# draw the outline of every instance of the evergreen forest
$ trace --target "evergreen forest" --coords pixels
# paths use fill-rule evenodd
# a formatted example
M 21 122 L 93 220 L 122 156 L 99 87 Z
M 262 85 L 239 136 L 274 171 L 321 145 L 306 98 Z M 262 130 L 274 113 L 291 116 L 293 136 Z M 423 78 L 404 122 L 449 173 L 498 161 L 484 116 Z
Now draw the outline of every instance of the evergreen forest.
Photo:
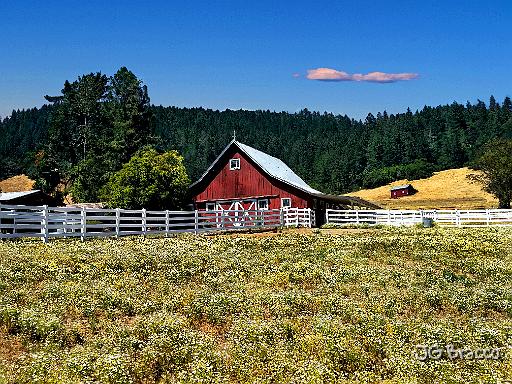
M 430 176 L 434 171 L 471 165 L 478 157 L 485 144 L 496 138 L 510 138 L 512 134 L 512 100 L 508 97 L 498 102 L 492 95 L 487 102 L 481 101 L 424 107 L 420 110 L 389 114 L 385 111 L 369 115 L 362 121 L 347 116 L 303 110 L 295 113 L 264 110 L 218 110 L 151 105 L 147 87 L 130 71 L 124 67 L 111 77 L 98 73 L 83 75 L 73 82 L 65 81 L 61 96 L 46 96 L 47 103 L 39 108 L 13 111 L 10 116 L 0 119 L 0 179 L 24 173 L 37 180 L 39 187 L 50 192 L 63 182 L 82 201 L 99 200 L 98 192 L 112 173 L 120 169 L 140 148 L 151 146 L 161 151 L 176 150 L 184 157 L 188 174 L 193 182 L 203 173 L 236 133 L 237 140 L 281 159 L 313 187 L 328 193 L 343 193 L 363 188 L 371 188 L 402 178 L 412 179 Z

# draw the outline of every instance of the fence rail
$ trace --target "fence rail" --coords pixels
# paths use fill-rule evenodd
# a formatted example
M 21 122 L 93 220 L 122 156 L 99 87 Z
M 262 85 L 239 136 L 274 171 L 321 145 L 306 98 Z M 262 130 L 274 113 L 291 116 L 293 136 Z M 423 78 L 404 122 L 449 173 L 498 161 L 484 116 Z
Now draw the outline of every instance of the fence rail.
M 485 210 L 326 210 L 326 223 L 338 225 L 378 225 L 409 226 L 422 223 L 424 218 L 430 218 L 436 223 L 442 226 L 474 227 L 495 226 L 512 226 L 512 210 L 498 209 L 489 209 Z
M 109 209 L 63 207 L 0 205 L 0 239 L 25 238 L 25 237 L 40 238 L 46 243 L 51 238 L 79 237 L 83 240 L 90 237 L 138 235 L 168 234 L 188 232 L 197 233 L 255 228 L 268 228 L 286 226 L 301 226 L 310 227 L 315 225 L 314 210 L 294 208 L 276 210 L 231 210 L 209 211 L 164 211 Z
M 316 219 L 314 210 L 294 208 L 275 210 L 231 210 L 209 211 L 163 211 L 108 209 L 35 206 L 0 205 L 0 239 L 30 238 L 40 238 L 46 243 L 52 238 L 65 238 L 78 237 L 83 240 L 89 237 L 169 234 L 186 232 L 199 233 L 218 231 L 295 226 L 310 227 L 315 226 Z M 326 223 L 341 225 L 376 225 L 409 226 L 422 223 L 425 218 L 430 218 L 436 223 L 443 226 L 476 227 L 483 226 L 512 226 L 512 210 L 489 209 L 487 210 L 326 210 Z

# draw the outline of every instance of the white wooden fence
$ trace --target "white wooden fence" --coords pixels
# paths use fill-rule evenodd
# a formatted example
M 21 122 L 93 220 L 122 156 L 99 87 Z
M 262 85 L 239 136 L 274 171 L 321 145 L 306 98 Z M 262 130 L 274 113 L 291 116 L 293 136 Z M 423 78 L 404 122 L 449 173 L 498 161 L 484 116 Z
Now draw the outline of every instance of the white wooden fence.
M 282 226 L 311 227 L 316 225 L 315 211 L 307 208 L 302 209 L 296 208 L 287 208 L 282 210 L 283 212 L 283 219 Z
M 488 226 L 512 226 L 512 210 L 496 209 L 488 209 L 486 210 L 326 210 L 326 223 L 340 225 L 378 225 L 409 226 L 419 224 L 423 222 L 423 218 L 431 218 L 433 222 L 443 226 L 473 227 Z
M 279 210 L 260 210 L 189 211 L 165 211 L 105 209 L 37 206 L 18 206 L 0 205 L 0 239 L 25 238 L 25 237 L 40 238 L 46 243 L 51 238 L 79 237 L 83 240 L 87 237 L 167 234 L 186 232 L 199 233 L 203 232 L 277 227 L 286 226 L 301 226 L 310 227 L 315 225 L 314 211 L 307 209 L 292 208 Z

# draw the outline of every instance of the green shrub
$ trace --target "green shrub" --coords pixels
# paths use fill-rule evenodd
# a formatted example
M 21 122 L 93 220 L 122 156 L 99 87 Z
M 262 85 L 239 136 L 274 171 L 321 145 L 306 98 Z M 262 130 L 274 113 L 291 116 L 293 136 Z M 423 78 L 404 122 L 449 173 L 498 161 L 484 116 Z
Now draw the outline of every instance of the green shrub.
M 422 160 L 416 160 L 413 162 L 408 164 L 372 169 L 364 172 L 363 177 L 362 184 L 364 188 L 373 188 L 385 185 L 394 181 L 405 179 L 410 180 L 421 179 L 431 177 L 434 171 L 436 170 L 434 165 Z

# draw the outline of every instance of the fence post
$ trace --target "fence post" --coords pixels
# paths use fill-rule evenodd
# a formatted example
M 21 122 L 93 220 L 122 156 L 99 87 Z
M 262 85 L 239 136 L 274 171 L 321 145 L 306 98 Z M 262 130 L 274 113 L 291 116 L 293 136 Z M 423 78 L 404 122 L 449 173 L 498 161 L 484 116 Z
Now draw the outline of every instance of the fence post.
M 42 214 L 43 214 L 42 225 L 42 240 L 44 243 L 48 243 L 49 237 L 49 233 L 48 222 L 49 224 L 48 215 L 48 206 L 44 204 Z
M 81 241 L 84 241 L 86 237 L 86 232 L 87 228 L 86 223 L 86 211 L 85 207 L 82 207 L 81 212 Z
M 325 215 L 325 224 L 329 224 L 329 211 L 331 210 L 327 209 L 326 208 Z
M 169 210 L 164 211 L 166 212 L 165 221 L 165 237 L 168 237 L 169 231 Z
M 194 213 L 194 233 L 197 234 L 198 234 L 198 229 L 199 219 L 198 210 L 196 209 Z
M 359 211 L 358 209 L 355 210 L 356 216 L 356 225 L 359 225 L 360 224 Z
M 490 224 L 490 210 L 488 209 L 486 209 L 486 223 L 488 227 Z
M 7 224 L 2 220 L 4 219 L 8 216 L 8 212 L 7 210 L 3 211 L 5 208 L 2 207 L 2 204 L 0 204 L 0 224 L 5 223 L 3 224 Z M 2 233 L 2 229 L 0 229 L 0 233 Z M 5 213 L 5 217 L 4 215 Z
M 147 222 L 146 217 L 146 210 L 144 207 L 141 211 L 142 223 L 142 228 L 143 236 L 145 236 L 147 231 L 147 227 L 146 226 Z
M 460 218 L 460 213 L 456 208 L 455 212 L 456 218 L 456 226 L 460 226 L 461 225 Z
M 64 238 L 67 238 L 67 228 L 68 220 L 67 215 L 68 217 L 68 212 L 66 211 L 63 212 L 64 216 L 63 227 Z
M 120 232 L 120 209 L 118 208 L 116 208 L 116 238 L 119 238 Z
M 283 228 L 285 225 L 285 219 L 284 208 L 280 208 L 280 224 Z
M 387 225 L 391 225 L 391 212 L 389 209 L 387 212 Z
M 297 208 L 296 221 L 296 226 L 298 229 L 299 225 L 299 216 L 300 208 Z

